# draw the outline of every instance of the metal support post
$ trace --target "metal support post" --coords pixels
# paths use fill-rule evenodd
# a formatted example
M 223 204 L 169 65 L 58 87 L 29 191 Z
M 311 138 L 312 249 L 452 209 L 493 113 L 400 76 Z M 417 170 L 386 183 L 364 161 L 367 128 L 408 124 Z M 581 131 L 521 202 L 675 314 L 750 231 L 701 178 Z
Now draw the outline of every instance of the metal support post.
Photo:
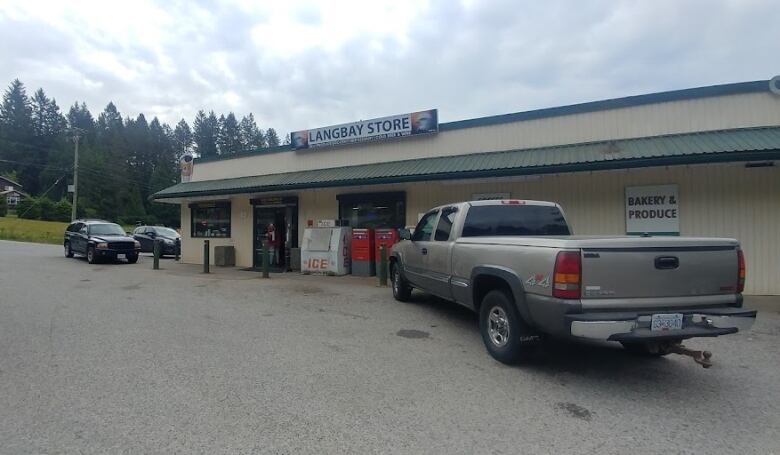
M 210 255 L 209 240 L 204 240 L 204 246 L 203 257 L 204 261 L 203 266 L 203 273 L 209 274 L 209 271 Z
M 387 254 L 385 245 L 380 245 L 379 254 L 380 252 L 379 271 L 378 269 L 379 284 L 382 288 L 387 286 L 388 271 L 387 270 Z
M 154 240 L 153 251 L 153 269 L 158 271 L 159 267 L 159 261 L 161 252 L 162 242 L 159 238 Z
M 269 278 L 269 262 L 268 251 L 269 253 L 268 245 L 268 241 L 265 239 L 262 243 L 262 278 Z

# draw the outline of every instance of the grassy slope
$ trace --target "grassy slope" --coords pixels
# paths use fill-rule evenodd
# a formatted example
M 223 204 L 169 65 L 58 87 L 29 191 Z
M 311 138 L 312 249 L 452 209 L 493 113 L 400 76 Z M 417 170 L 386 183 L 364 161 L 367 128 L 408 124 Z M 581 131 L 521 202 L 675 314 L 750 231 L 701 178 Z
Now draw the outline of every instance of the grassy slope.
M 62 222 L 55 222 L 35 220 L 21 219 L 13 217 L 0 217 L 0 239 L 9 240 L 14 240 L 41 243 L 45 243 L 60 244 L 63 240 L 64 232 L 69 223 Z

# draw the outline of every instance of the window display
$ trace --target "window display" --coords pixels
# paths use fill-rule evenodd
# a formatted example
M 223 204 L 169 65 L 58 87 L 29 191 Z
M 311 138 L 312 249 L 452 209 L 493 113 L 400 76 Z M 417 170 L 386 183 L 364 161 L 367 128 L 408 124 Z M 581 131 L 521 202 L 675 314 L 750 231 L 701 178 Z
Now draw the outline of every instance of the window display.
M 211 202 L 209 203 L 200 203 L 191 205 L 191 218 L 192 222 L 191 237 L 220 238 L 230 237 L 231 233 L 231 211 L 230 202 Z

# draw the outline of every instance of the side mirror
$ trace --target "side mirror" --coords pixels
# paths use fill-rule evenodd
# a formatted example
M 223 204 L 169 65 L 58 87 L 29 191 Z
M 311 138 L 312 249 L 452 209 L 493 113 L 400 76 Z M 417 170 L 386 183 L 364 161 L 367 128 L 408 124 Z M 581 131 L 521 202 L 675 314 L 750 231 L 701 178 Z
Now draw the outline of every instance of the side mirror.
M 411 240 L 411 233 L 409 229 L 400 229 L 399 232 L 399 236 L 401 240 Z

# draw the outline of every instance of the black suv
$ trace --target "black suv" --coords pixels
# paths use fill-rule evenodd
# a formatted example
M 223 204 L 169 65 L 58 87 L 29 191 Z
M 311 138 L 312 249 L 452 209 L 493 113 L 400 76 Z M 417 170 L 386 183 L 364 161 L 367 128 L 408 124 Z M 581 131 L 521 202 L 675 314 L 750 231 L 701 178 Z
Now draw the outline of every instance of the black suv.
M 95 263 L 103 259 L 115 260 L 124 255 L 129 263 L 137 262 L 140 250 L 139 242 L 128 236 L 121 227 L 117 224 L 101 220 L 76 220 L 67 227 L 64 238 L 64 251 L 66 257 L 72 257 L 76 254 L 81 254 L 86 256 L 89 263 Z
M 181 235 L 175 230 L 170 228 L 159 226 L 137 226 L 133 232 L 133 238 L 139 242 L 141 246 L 141 252 L 153 252 L 154 246 L 154 242 L 158 240 L 162 241 L 162 246 L 161 255 L 175 255 L 180 252 Z

